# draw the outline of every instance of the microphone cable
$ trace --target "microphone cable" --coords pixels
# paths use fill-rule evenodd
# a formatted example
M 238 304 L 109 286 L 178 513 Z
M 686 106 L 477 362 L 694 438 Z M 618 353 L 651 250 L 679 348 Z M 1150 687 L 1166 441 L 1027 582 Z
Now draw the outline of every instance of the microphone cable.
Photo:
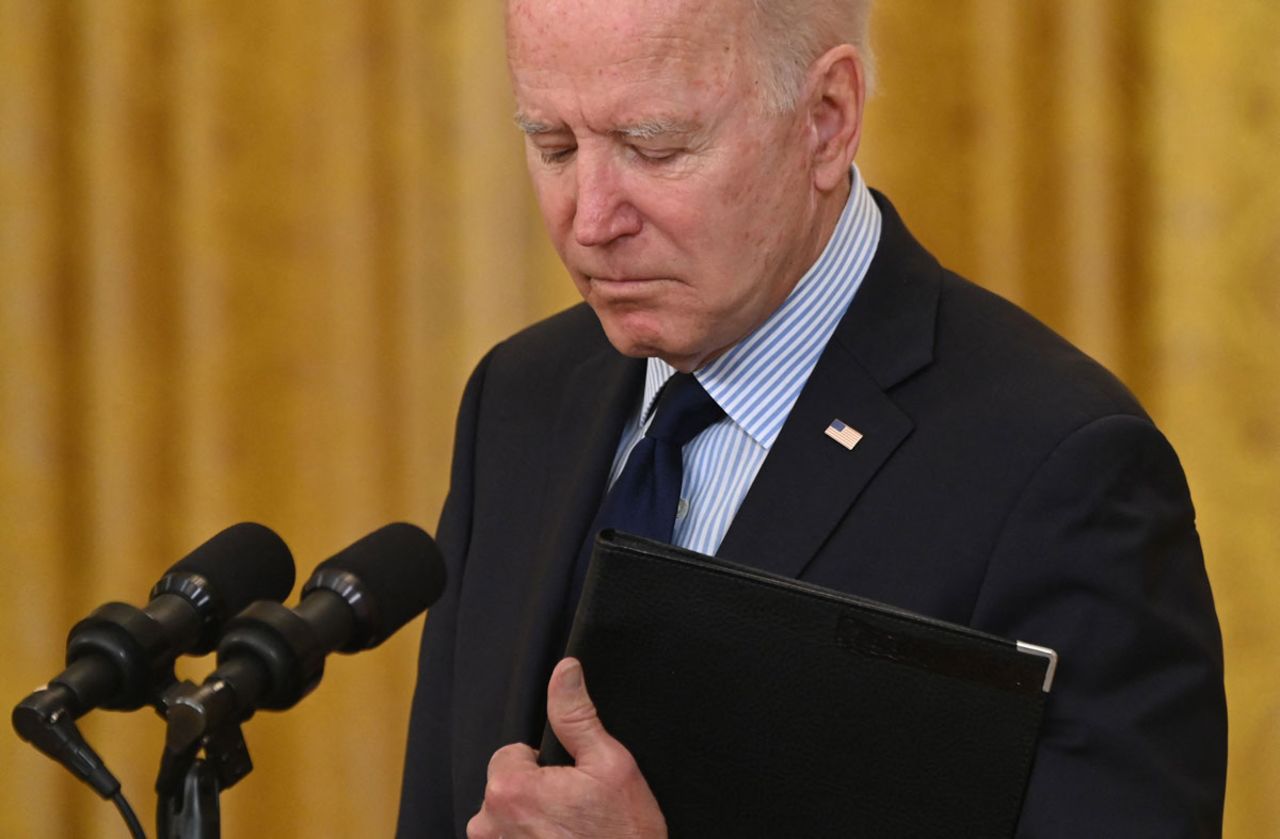
M 70 713 L 60 709 L 49 716 L 48 724 L 39 730 L 40 750 L 52 757 L 91 787 L 102 799 L 112 801 L 124 820 L 133 839 L 146 839 L 145 833 L 135 812 L 123 793 L 120 783 L 101 758 L 83 737 Z
M 117 791 L 110 799 L 116 807 L 125 821 L 132 839 L 147 839 L 146 835 L 138 818 L 122 791 Z

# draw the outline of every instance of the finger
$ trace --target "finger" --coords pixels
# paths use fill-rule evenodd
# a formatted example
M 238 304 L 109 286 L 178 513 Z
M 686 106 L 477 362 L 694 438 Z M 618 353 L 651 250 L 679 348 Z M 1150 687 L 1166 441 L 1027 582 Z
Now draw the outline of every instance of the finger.
M 514 835 L 508 832 L 508 826 L 504 826 L 502 820 L 496 819 L 488 807 L 481 806 L 480 811 L 467 822 L 467 839 L 506 839 L 508 835 Z
M 480 811 L 470 819 L 466 827 L 466 839 L 499 839 L 500 835 L 499 830 L 483 807 Z
M 496 775 L 537 771 L 537 751 L 526 744 L 516 743 L 503 747 L 493 754 L 488 764 L 487 779 L 491 782 Z
M 616 742 L 605 731 L 598 717 L 595 706 L 586 690 L 581 664 L 575 659 L 567 658 L 558 663 L 551 677 L 548 688 L 548 720 L 557 738 L 581 769 L 584 761 L 590 762 L 593 756 Z

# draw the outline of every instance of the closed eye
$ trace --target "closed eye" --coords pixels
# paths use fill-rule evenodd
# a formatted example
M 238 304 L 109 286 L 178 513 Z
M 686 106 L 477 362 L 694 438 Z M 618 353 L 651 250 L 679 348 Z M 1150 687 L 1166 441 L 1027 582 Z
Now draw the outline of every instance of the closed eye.
M 576 150 L 576 147 L 569 147 L 561 149 L 539 149 L 540 156 L 544 164 L 552 165 L 567 162 Z
M 676 159 L 683 151 L 679 149 L 655 149 L 632 146 L 631 149 L 636 156 L 649 163 L 663 163 Z

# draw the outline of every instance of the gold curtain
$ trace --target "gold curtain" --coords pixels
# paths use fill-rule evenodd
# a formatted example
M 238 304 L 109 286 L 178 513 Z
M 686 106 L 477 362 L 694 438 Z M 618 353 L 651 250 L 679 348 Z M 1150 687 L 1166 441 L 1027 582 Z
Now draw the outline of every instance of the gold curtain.
M 384 521 L 404 518 L 433 528 L 447 479 L 453 413 L 465 374 L 492 342 L 574 299 L 543 239 L 528 193 L 502 65 L 499 4 L 438 0 L 255 1 L 0 0 L 0 698 L 11 704 L 58 669 L 69 625 L 105 599 L 139 603 L 162 569 L 223 525 L 248 518 L 272 525 L 291 543 L 302 577 L 323 558 Z M 1280 669 L 1280 566 L 1280 7 L 1269 0 L 1110 2 L 1106 0 L 896 0 L 880 3 L 875 22 L 882 88 L 870 111 L 861 165 L 944 262 L 1016 300 L 1109 364 L 1139 393 L 1181 452 L 1191 483 L 1225 636 L 1232 723 L 1227 835 L 1280 834 Z M 333 660 L 319 690 L 287 715 L 261 714 L 245 727 L 258 770 L 223 797 L 225 836 L 386 836 L 392 831 L 419 620 L 375 652 Z M 122 832 L 113 810 L 11 734 L 0 735 L 0 835 L 115 837 Z M 82 725 L 148 823 L 163 727 L 152 714 L 86 716 Z M 183 662 L 182 675 L 202 676 L 212 661 Z

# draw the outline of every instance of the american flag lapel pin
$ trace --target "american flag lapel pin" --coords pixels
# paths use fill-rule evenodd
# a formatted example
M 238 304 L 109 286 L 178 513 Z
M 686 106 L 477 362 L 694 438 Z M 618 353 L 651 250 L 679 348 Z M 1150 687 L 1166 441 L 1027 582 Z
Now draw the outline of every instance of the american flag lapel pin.
M 825 434 L 848 450 L 852 450 L 863 438 L 862 434 L 839 419 L 834 419 L 825 430 Z

